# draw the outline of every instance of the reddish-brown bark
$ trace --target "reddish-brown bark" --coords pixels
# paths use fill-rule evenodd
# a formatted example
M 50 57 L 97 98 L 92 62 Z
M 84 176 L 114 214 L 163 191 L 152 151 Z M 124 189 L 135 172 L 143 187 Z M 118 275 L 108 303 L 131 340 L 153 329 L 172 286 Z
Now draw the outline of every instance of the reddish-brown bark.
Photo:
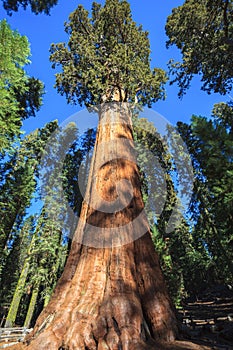
M 50 302 L 38 319 L 33 331 L 28 337 L 24 345 L 15 346 L 15 349 L 40 350 L 60 350 L 64 349 L 75 350 L 126 350 L 159 349 L 156 345 L 156 341 L 172 342 L 176 337 L 177 325 L 172 304 L 169 299 L 157 256 L 150 235 L 148 223 L 143 211 L 143 207 L 138 170 L 132 151 L 132 133 L 130 113 L 126 104 L 116 104 L 108 109 L 107 105 L 102 109 L 94 153 L 85 200 L 82 208 L 81 215 L 64 272 L 58 283 Z M 106 204 L 116 201 L 116 208 L 120 210 L 106 210 Z M 123 179 L 129 180 L 121 183 L 121 187 L 115 186 Z

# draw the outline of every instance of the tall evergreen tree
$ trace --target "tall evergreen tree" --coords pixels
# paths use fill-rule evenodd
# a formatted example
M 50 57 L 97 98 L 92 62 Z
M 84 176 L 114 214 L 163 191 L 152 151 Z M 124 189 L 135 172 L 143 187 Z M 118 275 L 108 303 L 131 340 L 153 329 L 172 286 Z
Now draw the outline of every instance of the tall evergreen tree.
M 1 195 L 0 199 L 1 207 L 1 213 L 2 221 L 0 225 L 0 245 L 1 253 L 5 249 L 14 225 L 19 224 L 30 204 L 33 195 L 36 189 L 36 174 L 42 153 L 43 148 L 48 138 L 58 125 L 56 121 L 47 124 L 45 128 L 39 129 L 27 136 L 17 148 L 11 158 L 4 164 L 5 172 L 5 176 L 1 185 Z
M 195 183 L 191 209 L 192 216 L 195 223 L 195 230 L 193 234 L 197 245 L 204 246 L 212 260 L 213 272 L 215 271 L 215 276 L 219 276 L 219 279 L 223 278 L 227 282 L 232 281 L 232 237 L 231 233 L 232 223 L 231 217 L 232 209 L 232 152 L 233 148 L 232 129 L 232 109 L 231 105 L 219 104 L 213 108 L 213 118 L 209 120 L 203 117 L 193 116 L 191 126 L 180 123 L 178 126 L 182 136 L 187 142 L 195 171 Z
M 1 185 L 0 206 L 1 219 L 0 226 L 0 272 L 1 294 L 1 303 L 7 299 L 6 290 L 11 285 L 12 275 L 8 273 L 9 268 L 8 261 L 14 253 L 15 249 L 19 249 L 19 244 L 21 241 L 20 232 L 27 209 L 30 205 L 37 187 L 37 172 L 43 149 L 46 143 L 48 138 L 58 125 L 56 121 L 47 124 L 44 128 L 38 129 L 26 137 L 18 147 L 8 161 L 4 165 L 5 170 Z M 8 298 L 13 294 L 10 288 Z M 18 280 L 16 275 L 15 277 L 14 282 Z M 17 266 L 15 266 L 15 274 L 17 270 Z M 19 268 L 18 277 L 20 272 Z
M 0 154 L 6 149 L 10 147 L 11 144 L 21 133 L 20 129 L 22 125 L 23 120 L 31 116 L 35 116 L 35 113 L 39 108 L 41 104 L 41 98 L 43 91 L 43 85 L 41 81 L 32 77 L 27 76 L 24 66 L 30 62 L 29 60 L 30 52 L 28 40 L 25 36 L 21 36 L 17 31 L 12 30 L 6 20 L 2 20 L 0 23 L 0 69 L 1 73 L 0 78 L 0 97 L 1 101 L 0 120 L 0 126 L 1 130 L 0 139 Z
M 81 5 L 70 17 L 70 22 L 65 26 L 70 38 L 67 48 L 63 43 L 52 46 L 51 61 L 62 66 L 62 73 L 57 73 L 57 88 L 61 93 L 66 95 L 69 102 L 96 106 L 103 102 L 121 102 L 120 104 L 114 103 L 113 112 L 108 103 L 104 103 L 99 111 L 100 120 L 94 149 L 85 198 L 80 215 L 81 219 L 75 233 L 70 253 L 62 276 L 49 303 L 40 316 L 25 348 L 32 349 L 57 349 L 62 348 L 93 349 L 153 349 L 156 345 L 156 341 L 173 341 L 176 334 L 176 322 L 172 306 L 169 298 L 151 237 L 148 222 L 143 215 L 133 230 L 131 224 L 143 210 L 143 203 L 141 194 L 139 174 L 136 165 L 136 160 L 131 162 L 124 159 L 112 161 L 113 151 L 111 144 L 117 145 L 118 154 L 124 154 L 132 159 L 132 148 L 126 146 L 124 140 L 132 145 L 132 129 L 131 114 L 125 101 L 135 103 L 135 98 L 143 105 L 150 105 L 164 95 L 163 84 L 165 80 L 165 73 L 158 69 L 151 70 L 150 66 L 148 33 L 144 32 L 132 19 L 129 5 L 127 1 L 106 0 L 105 6 L 93 3 L 91 18 Z M 113 213 L 102 211 L 103 199 L 111 202 L 116 200 L 117 192 L 115 185 L 122 178 L 126 178 L 119 201 L 124 208 Z M 111 237 L 104 236 L 102 241 L 99 231 L 108 233 L 113 229 L 119 233 L 112 237 L 113 243 L 118 241 L 118 246 L 110 245 Z M 134 240 L 135 230 L 139 231 L 143 228 L 146 232 L 141 238 Z M 129 187 L 131 181 L 134 196 L 128 205 Z M 89 246 L 87 242 L 101 244 L 101 247 Z M 107 142 L 109 147 L 105 144 L 104 152 L 100 142 Z M 95 194 L 94 185 L 98 189 L 100 197 Z M 126 245 L 123 242 L 125 238 L 129 240 Z M 107 159 L 100 168 L 103 158 Z

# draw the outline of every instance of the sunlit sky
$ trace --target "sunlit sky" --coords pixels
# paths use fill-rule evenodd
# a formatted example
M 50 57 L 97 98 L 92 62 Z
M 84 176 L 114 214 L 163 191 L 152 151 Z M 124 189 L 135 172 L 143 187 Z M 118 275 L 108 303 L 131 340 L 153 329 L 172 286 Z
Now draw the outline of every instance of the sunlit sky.
M 53 8 L 50 16 L 32 14 L 30 9 L 20 11 L 8 17 L 1 5 L 0 14 L 0 19 L 6 18 L 10 24 L 12 29 L 17 29 L 20 34 L 27 36 L 31 46 L 31 65 L 27 67 L 28 74 L 40 79 L 44 82 L 46 93 L 44 97 L 43 105 L 35 118 L 28 119 L 24 124 L 24 131 L 29 132 L 38 127 L 42 127 L 47 122 L 58 118 L 59 123 L 82 108 L 78 106 L 71 106 L 67 105 L 65 97 L 59 96 L 53 86 L 55 82 L 55 70 L 52 69 L 49 60 L 49 50 L 51 43 L 63 42 L 67 42 L 67 36 L 64 30 L 64 22 L 68 20 L 69 14 L 80 4 L 90 11 L 92 1 L 86 0 L 79 2 L 72 0 L 58 0 L 58 5 Z M 177 7 L 184 2 L 180 0 L 168 0 L 164 1 L 146 0 L 129 0 L 131 7 L 133 18 L 138 24 L 142 24 L 144 29 L 149 31 L 152 55 L 151 67 L 159 67 L 167 70 L 167 64 L 170 58 L 179 59 L 179 52 L 176 48 L 166 49 L 166 42 L 165 25 L 167 16 L 171 13 L 173 7 Z M 174 124 L 178 121 L 183 121 L 188 122 L 192 114 L 207 116 L 211 116 L 211 110 L 214 103 L 229 100 L 229 96 L 222 96 L 215 94 L 210 95 L 200 90 L 200 79 L 198 77 L 193 80 L 192 85 L 181 101 L 177 96 L 178 92 L 177 86 L 166 86 L 166 91 L 167 97 L 165 101 L 160 101 L 153 105 L 153 109 L 163 115 L 170 123 Z M 104 0 L 98 1 L 103 4 Z

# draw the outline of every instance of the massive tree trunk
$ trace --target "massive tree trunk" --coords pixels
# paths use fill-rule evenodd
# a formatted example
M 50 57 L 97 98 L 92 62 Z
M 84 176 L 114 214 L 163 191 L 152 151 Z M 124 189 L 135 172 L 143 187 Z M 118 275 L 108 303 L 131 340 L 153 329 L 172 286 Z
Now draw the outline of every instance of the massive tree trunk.
M 78 226 L 74 236 L 70 253 L 62 276 L 49 303 L 38 319 L 33 331 L 28 337 L 24 345 L 17 348 L 32 350 L 127 350 L 158 349 L 155 345 L 157 341 L 174 341 L 177 330 L 177 324 L 172 305 L 169 299 L 157 255 L 154 249 L 147 220 L 144 213 L 140 185 L 139 175 L 133 152 L 132 129 L 130 112 L 127 104 L 116 104 L 103 105 L 100 115 L 100 120 L 85 199 L 83 205 Z

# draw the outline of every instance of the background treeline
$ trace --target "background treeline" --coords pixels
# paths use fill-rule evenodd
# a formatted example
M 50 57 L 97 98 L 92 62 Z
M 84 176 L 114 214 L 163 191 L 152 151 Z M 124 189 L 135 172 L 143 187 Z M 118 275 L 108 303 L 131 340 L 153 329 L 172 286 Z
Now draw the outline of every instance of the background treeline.
M 72 211 L 78 215 L 81 207 L 82 199 L 78 184 L 78 171 L 82 172 L 81 178 L 87 178 L 90 155 L 94 145 L 96 130 L 89 130 L 83 135 L 79 135 L 78 131 L 72 123 L 62 130 L 59 129 L 57 121 L 53 121 L 23 137 L 22 131 L 23 120 L 35 115 L 41 104 L 43 92 L 43 83 L 37 79 L 26 74 L 25 65 L 29 63 L 30 50 L 27 38 L 12 30 L 5 20 L 0 25 L 0 98 L 1 102 L 0 119 L 0 283 L 0 326 L 22 325 L 31 327 L 42 308 L 47 304 L 58 279 L 62 272 L 70 247 L 70 242 L 77 220 Z M 138 162 L 141 170 L 143 195 L 146 203 L 149 193 L 154 196 L 149 214 L 155 246 L 160 255 L 160 259 L 173 300 L 178 306 L 184 297 L 190 296 L 194 297 L 205 288 L 220 283 L 233 284 L 233 104 L 230 102 L 213 105 L 212 117 L 192 116 L 190 124 L 178 122 L 176 127 L 187 147 L 192 163 L 194 174 L 194 188 L 188 212 L 182 215 L 182 202 L 179 196 L 179 175 L 170 150 L 149 122 L 135 118 L 134 131 L 138 146 Z M 232 78 L 232 65 L 226 66 L 225 73 L 218 74 L 218 67 L 224 67 L 220 59 L 226 57 L 227 62 L 231 62 L 232 52 L 232 21 L 221 23 L 221 19 L 232 13 L 232 7 L 221 6 L 222 1 L 208 3 L 211 9 L 211 15 L 201 0 L 198 8 L 192 1 L 186 1 L 184 6 L 173 12 L 168 21 L 166 29 L 170 39 L 168 45 L 176 44 L 186 58 L 183 64 L 171 62 L 170 68 L 180 86 L 180 95 L 184 94 L 193 75 L 199 72 L 203 72 L 204 89 L 225 93 L 230 91 Z M 162 209 L 159 213 L 153 209 L 159 199 L 157 192 L 152 190 L 166 181 L 166 194 Z M 177 202 L 180 206 L 180 211 L 177 215 L 178 226 L 171 232 L 166 233 L 166 228 Z M 208 69 L 208 64 L 196 67 L 192 60 L 199 54 L 198 62 L 205 62 L 201 55 L 207 52 L 209 46 L 211 55 L 206 55 L 214 66 Z M 160 168 L 153 169 L 145 149 L 149 150 L 159 161 Z M 61 165 L 59 160 L 66 144 L 71 139 L 75 139 L 67 152 Z M 57 145 L 56 152 L 49 152 L 47 145 L 51 137 L 53 146 Z M 189 45 L 196 37 L 196 32 L 200 36 L 197 46 Z M 206 23 L 204 32 L 198 27 L 199 23 Z M 8 1 L 4 1 L 4 5 L 10 12 L 15 10 L 7 7 Z M 48 11 L 46 7 L 33 12 Z M 184 20 L 187 12 L 193 15 Z M 219 22 L 212 28 L 214 19 Z M 214 45 L 210 45 L 210 37 L 214 41 Z M 16 9 L 21 2 L 15 1 Z M 63 198 L 57 196 L 62 190 Z M 72 210 L 67 210 L 67 202 Z M 220 48 L 217 55 L 215 47 Z M 196 21 L 190 24 L 190 18 Z M 57 1 L 50 1 L 52 6 Z

